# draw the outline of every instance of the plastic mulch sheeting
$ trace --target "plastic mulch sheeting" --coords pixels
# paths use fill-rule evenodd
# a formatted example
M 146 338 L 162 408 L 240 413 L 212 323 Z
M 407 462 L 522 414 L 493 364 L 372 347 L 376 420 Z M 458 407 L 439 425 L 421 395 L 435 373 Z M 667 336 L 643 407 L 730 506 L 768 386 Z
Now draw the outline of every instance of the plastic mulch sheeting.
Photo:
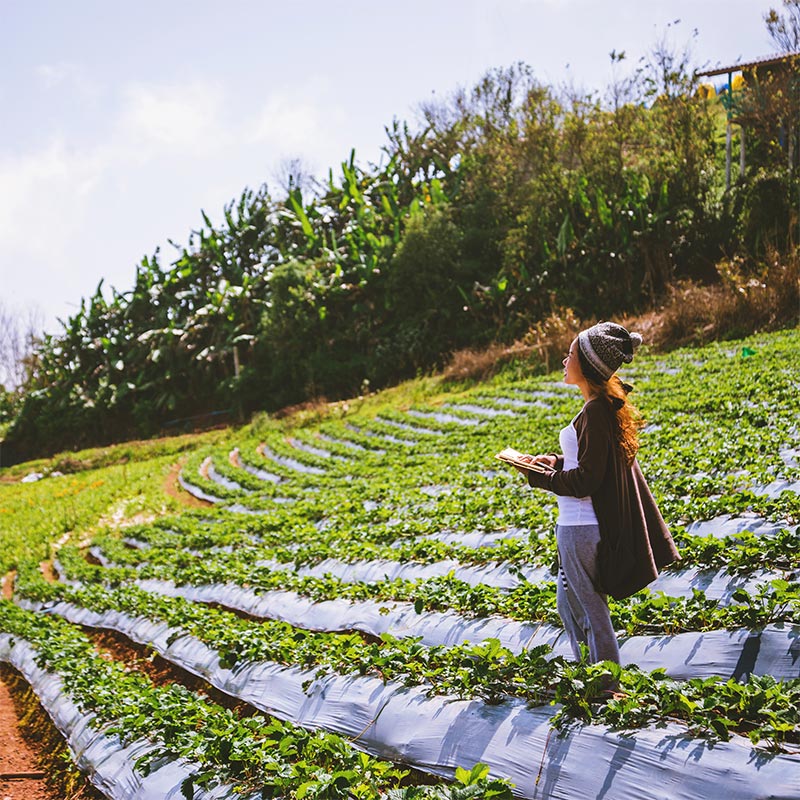
M 412 603 L 391 601 L 352 601 L 341 599 L 316 602 L 294 592 L 280 590 L 258 593 L 235 584 L 190 585 L 176 586 L 172 581 L 140 580 L 135 583 L 146 591 L 208 603 L 213 603 L 257 617 L 283 620 L 295 626 L 322 631 L 358 630 L 378 636 L 385 633 L 400 637 L 420 637 L 424 645 L 450 645 L 495 638 L 515 653 L 542 644 L 549 644 L 556 654 L 570 657 L 571 651 L 561 629 L 540 623 L 524 623 L 501 617 L 469 618 L 453 612 L 416 612 Z M 757 635 L 746 630 L 690 632 L 669 636 L 636 636 L 621 640 L 622 663 L 636 663 L 643 669 L 665 668 L 675 678 L 702 677 L 713 675 L 740 677 L 746 674 L 769 674 L 781 678 L 800 678 L 800 645 L 797 638 L 800 626 L 772 625 Z M 723 604 L 731 603 L 731 594 L 739 587 L 751 592 L 762 582 L 777 577 L 778 573 L 759 572 L 748 576 L 729 576 L 723 569 L 717 572 L 692 569 L 675 573 L 665 572 L 649 587 L 672 596 L 690 596 L 693 589 L 705 591 L 706 596 Z M 270 562 L 270 568 L 286 570 L 290 565 Z M 449 562 L 439 562 L 428 567 L 436 567 Z M 539 579 L 546 580 L 550 574 L 542 574 Z
M 200 767 L 183 759 L 174 759 L 158 756 L 152 761 L 147 775 L 134 769 L 134 763 L 143 756 L 160 748 L 151 742 L 138 739 L 124 746 L 117 736 L 109 736 L 93 726 L 95 715 L 82 713 L 65 692 L 60 678 L 39 668 L 35 662 L 35 649 L 27 642 L 9 634 L 0 634 L 0 660 L 5 661 L 19 671 L 34 691 L 43 707 L 67 743 L 77 766 L 98 790 L 113 800 L 152 800 L 156 798 L 183 798 L 181 787 L 184 780 L 197 772 Z M 224 784 L 210 790 L 195 788 L 193 800 L 247 799 Z M 253 800 L 259 795 L 250 795 Z
M 329 557 L 312 566 L 300 566 L 293 570 L 297 575 L 319 577 L 331 575 L 347 583 L 361 582 L 370 583 L 393 579 L 422 580 L 445 576 L 452 572 L 454 577 L 472 586 L 486 585 L 501 589 L 514 589 L 524 583 L 542 583 L 553 580 L 549 567 L 534 566 L 516 567 L 499 561 L 471 566 L 451 559 L 425 564 L 417 562 L 386 559 L 363 560 L 351 562 Z M 729 605 L 734 592 L 740 588 L 750 593 L 760 585 L 774 579 L 794 579 L 791 573 L 763 570 L 743 575 L 731 575 L 725 569 L 715 570 L 691 568 L 684 570 L 665 570 L 647 588 L 652 592 L 660 592 L 673 597 L 691 597 L 694 590 L 703 591 L 707 597 Z M 449 543 L 459 543 L 473 547 L 491 547 L 508 538 L 516 538 L 525 533 L 520 528 L 506 532 L 461 534 L 453 532 L 445 532 L 429 537 Z M 258 560 L 257 565 L 269 570 L 286 570 L 292 568 L 292 564 L 269 559 Z M 92 554 L 106 566 L 114 566 L 96 548 Z M 130 546 L 142 548 L 142 543 L 129 537 L 125 540 Z
M 246 488 L 237 482 L 221 474 L 216 470 L 212 461 L 210 461 L 207 470 L 208 479 L 228 489 L 241 492 L 245 494 L 251 494 L 255 493 L 255 490 Z
M 741 515 L 735 516 L 728 514 L 724 514 L 709 520 L 697 521 L 688 525 L 686 529 L 688 534 L 701 537 L 711 535 L 717 538 L 723 538 L 734 535 L 746 530 L 760 536 L 776 535 L 781 529 L 791 527 L 787 522 L 771 522 L 751 512 L 747 512 Z
M 239 449 L 235 448 L 231 454 L 235 459 L 236 465 L 240 468 L 253 475 L 261 480 L 277 484 L 285 480 L 281 476 L 252 465 L 242 459 Z
M 446 435 L 444 431 L 430 428 L 406 422 L 396 420 L 377 415 L 375 418 L 377 422 L 406 431 L 423 435 L 441 436 Z
M 286 456 L 282 456 L 277 454 L 265 444 L 260 444 L 256 449 L 259 454 L 279 465 L 297 472 L 314 475 L 322 475 L 326 474 L 326 470 L 312 465 L 309 465 L 297 459 Z
M 512 589 L 524 582 L 540 583 L 552 579 L 548 567 L 535 567 L 509 568 L 507 564 L 464 565 L 454 560 L 444 560 L 430 564 L 379 559 L 349 562 L 329 557 L 312 566 L 298 568 L 294 571 L 297 575 L 322 577 L 330 574 L 346 582 L 358 582 L 373 583 L 378 581 L 398 579 L 419 580 L 443 576 L 453 572 L 456 578 L 472 585 L 484 584 L 504 589 Z M 266 560 L 256 563 L 269 569 L 275 569 L 277 562 Z
M 573 658 L 564 630 L 546 624 L 524 623 L 497 616 L 474 619 L 451 612 L 428 612 L 417 614 L 412 603 L 364 601 L 352 602 L 342 599 L 316 602 L 292 592 L 275 591 L 262 594 L 235 585 L 177 586 L 167 581 L 136 581 L 140 588 L 154 593 L 181 597 L 196 602 L 213 603 L 260 618 L 279 619 L 301 628 L 323 631 L 359 630 L 377 636 L 386 633 L 399 637 L 420 637 L 424 645 L 457 645 L 466 642 L 478 643 L 493 637 L 515 654 L 542 644 L 550 645 L 555 655 Z M 633 636 L 619 640 L 622 664 L 637 664 L 643 671 L 664 668 L 668 675 L 677 679 L 717 677 L 741 679 L 750 674 L 771 675 L 777 679 L 800 679 L 800 626 L 777 624 L 755 633 L 745 629 L 681 633 L 669 636 Z
M 796 494 L 800 492 L 800 481 L 796 480 L 794 481 L 786 479 L 779 479 L 768 484 L 754 487 L 752 491 L 757 495 L 763 496 L 767 496 L 771 499 L 777 498 L 785 491 L 789 491 Z
M 511 528 L 505 531 L 485 532 L 478 531 L 468 532 L 446 530 L 433 532 L 406 539 L 397 539 L 393 546 L 402 546 L 409 541 L 424 540 L 430 540 L 473 548 L 486 547 L 493 547 L 505 540 L 514 540 L 525 539 L 529 534 L 528 530 L 523 528 Z
M 494 395 L 487 395 L 475 398 L 483 402 L 504 406 L 512 406 L 516 408 L 539 408 L 548 410 L 552 409 L 552 405 L 543 401 L 538 399 L 534 400 L 526 400 L 518 398 Z
M 498 409 L 476 404 L 464 403 L 457 404 L 449 403 L 442 406 L 445 409 L 451 409 L 458 412 L 493 418 L 496 417 L 512 417 L 516 416 L 515 412 L 505 409 Z
M 346 447 L 354 451 L 363 451 L 368 450 L 364 446 L 352 441 L 331 436 L 320 431 L 317 431 L 317 435 L 321 440 Z M 382 453 L 386 451 L 378 451 Z
M 410 409 L 407 414 L 413 417 L 421 419 L 432 419 L 440 423 L 451 423 L 466 426 L 476 426 L 481 424 L 482 420 L 472 418 L 468 418 L 442 412 L 424 411 L 414 409 Z
M 199 487 L 191 483 L 180 473 L 178 476 L 178 481 L 182 488 L 190 494 L 199 499 L 216 504 L 226 502 L 224 499 L 206 492 Z
M 599 725 L 574 725 L 563 738 L 551 733 L 550 720 L 556 709 L 551 706 L 530 709 L 525 702 L 512 698 L 493 706 L 480 701 L 426 696 L 424 687 L 406 688 L 374 678 L 333 675 L 315 679 L 314 672 L 270 663 L 245 663 L 232 670 L 220 668 L 217 654 L 190 636 L 175 636 L 166 625 L 155 625 L 114 612 L 101 614 L 61 604 L 51 611 L 71 614 L 77 623 L 129 629 L 127 635 L 138 641 L 145 639 L 170 660 L 202 676 L 218 688 L 273 715 L 313 729 L 319 728 L 357 739 L 356 745 L 379 757 L 407 763 L 432 774 L 451 778 L 456 767 L 486 762 L 494 775 L 508 778 L 516 785 L 515 794 L 525 798 L 613 798 L 617 800 L 676 800 L 796 798 L 800 795 L 800 755 L 771 755 L 755 749 L 747 739 L 735 735 L 729 742 L 713 744 L 689 736 L 685 727 L 671 723 L 619 734 Z M 541 767 L 540 786 L 535 784 Z
M 326 449 L 312 445 L 295 437 L 288 437 L 287 441 L 290 446 L 303 452 L 319 457 L 343 462 L 352 463 L 352 458 L 346 457 L 333 453 Z
M 455 578 L 472 586 L 485 585 L 501 589 L 514 589 L 525 583 L 540 584 L 554 580 L 549 567 L 533 566 L 519 568 L 497 562 L 478 565 L 466 565 L 454 560 L 444 560 L 428 564 L 380 559 L 351 562 L 330 558 L 311 566 L 300 566 L 292 571 L 299 576 L 323 577 L 331 575 L 347 583 L 373 583 L 393 579 L 422 580 L 445 576 L 452 572 Z M 661 591 L 669 595 L 690 597 L 695 589 L 704 591 L 708 597 L 729 604 L 734 591 L 740 587 L 750 592 L 760 583 L 777 578 L 785 577 L 784 573 L 762 571 L 745 576 L 730 575 L 724 570 L 689 569 L 680 571 L 665 571 L 648 587 L 651 592 Z M 293 565 L 269 559 L 256 561 L 256 565 L 271 570 L 285 570 Z

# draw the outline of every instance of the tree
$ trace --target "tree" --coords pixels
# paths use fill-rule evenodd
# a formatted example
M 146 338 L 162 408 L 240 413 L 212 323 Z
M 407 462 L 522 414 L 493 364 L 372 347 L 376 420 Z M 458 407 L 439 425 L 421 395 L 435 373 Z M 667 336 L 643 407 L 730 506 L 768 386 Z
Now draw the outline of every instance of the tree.
M 293 191 L 298 190 L 304 194 L 315 193 L 320 189 L 320 185 L 314 175 L 312 170 L 301 157 L 282 158 L 274 172 L 274 177 L 283 194 L 288 197 Z
M 782 53 L 782 57 L 743 71 L 745 90 L 739 93 L 739 99 L 733 91 L 730 100 L 738 118 L 752 136 L 748 141 L 748 156 L 751 162 L 770 170 L 787 170 L 790 175 L 796 171 L 800 114 L 800 0 L 782 0 L 784 12 L 772 7 L 764 18 L 769 35 Z
M 33 354 L 41 337 L 43 325 L 42 314 L 38 308 L 30 308 L 25 312 L 16 311 L 0 302 L 0 386 L 10 391 L 19 391 L 31 373 Z
M 800 0 L 783 0 L 785 15 L 772 7 L 764 17 L 770 36 L 781 52 L 792 53 L 800 51 Z

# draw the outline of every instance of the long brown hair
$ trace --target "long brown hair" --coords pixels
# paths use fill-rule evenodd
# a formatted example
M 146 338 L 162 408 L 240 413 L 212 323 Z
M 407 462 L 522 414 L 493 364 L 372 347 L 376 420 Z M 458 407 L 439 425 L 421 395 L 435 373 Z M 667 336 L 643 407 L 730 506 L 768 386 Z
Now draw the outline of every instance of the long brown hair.
M 604 380 L 593 368 L 581 351 L 577 348 L 581 369 L 593 395 L 604 399 L 614 412 L 614 418 L 616 422 L 616 443 L 618 452 L 627 465 L 631 465 L 638 451 L 639 445 L 638 434 L 644 423 L 640 413 L 628 399 L 628 394 L 633 388 L 622 382 L 617 375 L 612 375 L 610 379 Z

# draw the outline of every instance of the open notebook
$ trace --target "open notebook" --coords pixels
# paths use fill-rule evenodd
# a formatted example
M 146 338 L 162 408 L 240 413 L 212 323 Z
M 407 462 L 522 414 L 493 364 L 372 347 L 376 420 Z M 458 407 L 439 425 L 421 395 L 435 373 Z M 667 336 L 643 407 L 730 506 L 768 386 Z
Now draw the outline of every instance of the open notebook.
M 521 467 L 525 469 L 546 474 L 554 472 L 551 468 L 543 464 L 537 463 L 532 464 L 525 460 L 526 455 L 512 448 L 508 447 L 496 454 L 496 458 L 512 465 Z

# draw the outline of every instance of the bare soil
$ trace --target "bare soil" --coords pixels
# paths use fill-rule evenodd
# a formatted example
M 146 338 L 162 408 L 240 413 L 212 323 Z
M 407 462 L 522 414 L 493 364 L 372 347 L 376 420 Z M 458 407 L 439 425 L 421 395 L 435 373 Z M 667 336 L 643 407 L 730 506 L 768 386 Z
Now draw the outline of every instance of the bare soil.
M 56 575 L 52 563 L 48 560 L 40 562 L 40 571 L 45 580 L 49 583 L 56 583 L 58 579 Z
M 166 494 L 188 507 L 201 508 L 205 508 L 213 505 L 211 502 L 198 499 L 191 495 L 183 489 L 178 481 L 178 477 L 182 466 L 182 461 L 177 461 L 171 468 L 163 483 L 163 489 Z
M 239 716 L 249 716 L 259 711 L 245 702 L 232 697 L 218 690 L 203 679 L 179 667 L 164 659 L 148 647 L 135 643 L 122 634 L 115 631 L 84 628 L 84 633 L 89 636 L 98 652 L 104 657 L 124 664 L 127 668 L 144 672 L 155 685 L 161 687 L 172 684 L 181 684 L 192 691 L 209 698 L 214 703 L 235 710 Z
M 22 736 L 20 722 L 7 681 L 6 675 L 0 672 L 0 800 L 59 800 L 61 794 L 47 786 L 45 779 L 47 754 L 28 741 Z

